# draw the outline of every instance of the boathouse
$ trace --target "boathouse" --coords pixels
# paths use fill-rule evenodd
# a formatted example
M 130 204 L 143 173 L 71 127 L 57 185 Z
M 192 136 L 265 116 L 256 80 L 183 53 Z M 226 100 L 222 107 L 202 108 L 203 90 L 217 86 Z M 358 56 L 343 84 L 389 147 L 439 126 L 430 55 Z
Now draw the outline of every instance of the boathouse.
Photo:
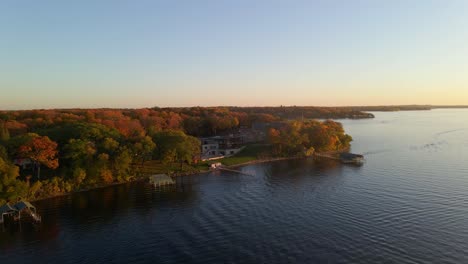
M 36 209 L 32 204 L 26 201 L 20 201 L 12 206 L 8 203 L 0 207 L 0 214 L 1 216 L 0 223 L 5 223 L 10 220 L 13 222 L 24 221 L 30 221 L 34 223 L 41 222 L 41 217 L 37 214 Z
M 14 221 L 18 215 L 18 210 L 14 207 L 12 206 L 8 203 L 7 203 L 0 207 L 0 213 L 1 217 L 0 220 L 0 224 L 4 223 L 8 220 L 6 219 L 11 219 Z
M 36 208 L 30 203 L 26 201 L 20 201 L 14 205 L 15 209 L 19 210 L 18 211 L 19 220 L 21 221 L 23 219 L 30 221 L 34 223 L 38 223 L 41 222 L 41 218 L 37 213 Z
M 26 214 L 36 213 L 36 208 L 30 203 L 26 201 L 19 201 L 19 202 L 14 205 L 14 206 L 18 211 L 21 214 L 28 213 Z

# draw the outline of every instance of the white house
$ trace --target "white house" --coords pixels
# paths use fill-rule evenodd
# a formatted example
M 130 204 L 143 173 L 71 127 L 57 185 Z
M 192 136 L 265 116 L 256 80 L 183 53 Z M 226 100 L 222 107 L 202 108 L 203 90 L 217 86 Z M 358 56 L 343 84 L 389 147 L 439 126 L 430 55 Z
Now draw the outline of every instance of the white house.
M 241 151 L 243 147 L 242 144 L 242 138 L 239 136 L 230 135 L 228 136 L 218 136 L 206 138 L 201 138 L 201 159 L 202 161 L 206 160 L 219 159 L 224 157 L 228 157 L 236 154 Z

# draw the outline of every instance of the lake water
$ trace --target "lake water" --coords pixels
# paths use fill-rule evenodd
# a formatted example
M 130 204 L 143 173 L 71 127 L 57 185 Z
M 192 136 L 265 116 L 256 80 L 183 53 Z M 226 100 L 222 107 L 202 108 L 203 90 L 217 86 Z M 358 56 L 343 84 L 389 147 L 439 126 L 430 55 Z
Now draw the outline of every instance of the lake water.
M 246 166 L 240 169 L 256 175 L 250 176 L 224 172 L 178 178 L 176 187 L 156 190 L 142 183 L 117 186 L 35 203 L 44 220 L 38 231 L 26 227 L 20 232 L 0 231 L 0 263 L 141 263 L 468 263 L 468 110 L 435 110 L 405 112 L 375 113 L 376 118 L 369 120 L 343 120 L 346 131 L 354 137 L 353 151 L 366 154 L 366 162 L 362 167 L 349 166 L 330 161 L 296 160 Z

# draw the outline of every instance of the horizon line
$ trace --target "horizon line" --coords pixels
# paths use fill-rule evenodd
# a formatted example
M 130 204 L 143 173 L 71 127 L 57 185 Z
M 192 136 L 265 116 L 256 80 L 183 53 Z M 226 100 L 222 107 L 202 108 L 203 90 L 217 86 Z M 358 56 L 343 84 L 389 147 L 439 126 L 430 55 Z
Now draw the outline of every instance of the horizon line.
M 158 108 L 161 109 L 178 109 L 201 108 L 264 108 L 295 107 L 306 107 L 329 108 L 348 108 L 371 107 L 421 107 L 444 108 L 468 108 L 468 105 L 461 105 L 457 104 L 453 105 L 449 105 L 443 104 L 444 105 L 422 104 L 392 104 L 388 105 L 357 105 L 335 106 L 308 105 L 283 105 L 247 106 L 225 105 L 199 106 L 201 105 L 189 106 L 168 106 L 160 107 L 162 106 L 142 107 L 90 107 L 50 108 L 40 108 L 18 109 L 0 109 L 0 111 L 4 112 L 17 111 L 26 111 L 49 110 L 112 110 L 127 110 L 150 109 Z

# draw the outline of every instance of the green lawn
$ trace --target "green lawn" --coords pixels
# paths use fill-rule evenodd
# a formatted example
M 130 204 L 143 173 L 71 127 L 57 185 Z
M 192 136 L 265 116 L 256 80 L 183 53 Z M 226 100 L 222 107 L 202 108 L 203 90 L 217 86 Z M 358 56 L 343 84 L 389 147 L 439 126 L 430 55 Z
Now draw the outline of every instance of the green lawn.
M 195 173 L 204 171 L 208 170 L 210 165 L 214 163 L 220 162 L 224 165 L 230 166 L 244 163 L 256 160 L 261 156 L 268 155 L 271 151 L 271 147 L 267 145 L 261 144 L 251 144 L 253 145 L 248 145 L 240 152 L 234 156 L 216 160 L 201 162 L 197 164 L 189 165 L 184 163 L 182 167 L 178 164 L 165 164 L 160 161 L 156 160 L 146 161 L 142 167 L 138 165 L 138 171 L 144 175 L 157 174 L 189 173 Z
M 194 173 L 202 171 L 204 168 L 197 165 L 193 166 L 185 163 L 181 167 L 180 163 L 169 164 L 165 164 L 158 160 L 153 160 L 149 161 L 146 161 L 142 167 L 138 167 L 139 172 L 144 175 L 157 174 L 162 174 L 185 173 Z M 205 170 L 209 167 L 205 164 L 204 166 Z
M 259 159 L 259 156 L 263 154 L 264 153 L 270 153 L 270 146 L 262 144 L 253 144 L 251 145 L 247 145 L 242 151 L 235 155 L 234 156 L 221 159 L 217 160 L 210 161 L 209 164 L 220 162 L 224 165 L 230 166 L 244 163 L 252 161 Z

